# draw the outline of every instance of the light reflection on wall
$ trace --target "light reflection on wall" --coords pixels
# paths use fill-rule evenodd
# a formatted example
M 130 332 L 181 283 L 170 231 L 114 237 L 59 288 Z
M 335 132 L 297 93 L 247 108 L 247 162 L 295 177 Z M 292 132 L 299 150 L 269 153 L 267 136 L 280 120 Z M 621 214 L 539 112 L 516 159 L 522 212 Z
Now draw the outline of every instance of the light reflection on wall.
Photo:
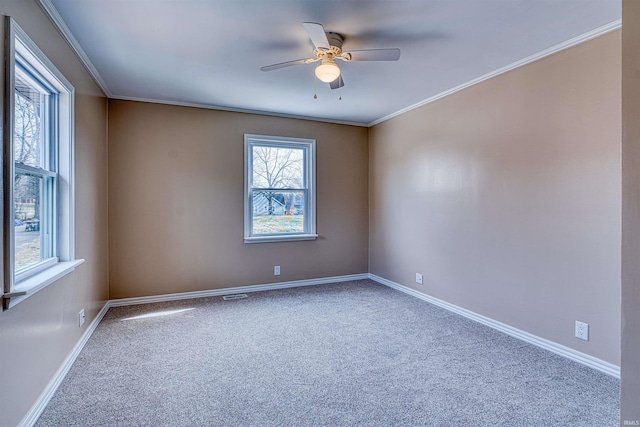
M 418 193 L 429 193 L 433 195 L 439 194 L 445 196 L 470 197 L 477 195 L 481 177 L 480 168 L 475 160 L 469 156 L 447 150 L 443 144 L 439 144 L 414 152 L 408 162 L 407 166 L 408 182 L 411 190 Z

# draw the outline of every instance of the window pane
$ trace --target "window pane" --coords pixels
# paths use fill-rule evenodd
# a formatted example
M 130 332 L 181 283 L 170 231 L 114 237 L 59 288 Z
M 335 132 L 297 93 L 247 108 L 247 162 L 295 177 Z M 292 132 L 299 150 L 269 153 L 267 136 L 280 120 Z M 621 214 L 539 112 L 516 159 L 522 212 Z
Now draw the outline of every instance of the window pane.
M 252 220 L 253 234 L 304 233 L 304 222 L 305 200 L 303 191 L 278 192 L 266 191 L 255 191 L 253 194 L 253 203 Z
M 36 167 L 44 168 L 43 156 L 44 152 L 42 141 L 43 141 L 43 132 L 42 119 L 45 95 L 28 79 L 20 73 L 16 73 L 15 94 L 14 149 L 14 162 Z
M 14 223 L 15 243 L 15 269 L 18 270 L 35 264 L 43 260 L 42 233 L 43 226 L 41 222 L 43 209 L 42 197 L 43 191 L 43 178 L 20 173 L 16 173 L 15 178 L 14 203 L 15 217 Z
M 304 188 L 304 150 L 296 148 L 287 148 L 258 146 L 254 145 L 252 148 L 253 188 Z

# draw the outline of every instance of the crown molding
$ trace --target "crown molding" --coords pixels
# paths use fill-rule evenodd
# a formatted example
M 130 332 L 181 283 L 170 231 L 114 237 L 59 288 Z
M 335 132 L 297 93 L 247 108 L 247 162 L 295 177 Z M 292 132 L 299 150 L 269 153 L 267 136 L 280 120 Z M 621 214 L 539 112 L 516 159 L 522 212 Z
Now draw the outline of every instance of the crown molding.
M 53 4 L 51 0 L 36 0 L 71 47 L 107 97 L 114 99 L 163 104 L 244 113 L 265 115 L 279 117 L 323 122 L 337 124 L 364 127 L 371 127 L 465 89 L 507 72 L 518 68 L 564 50 L 621 28 L 622 23 L 621 19 L 617 20 L 534 54 L 459 85 L 377 119 L 368 123 L 346 121 L 278 113 L 266 111 L 245 109 L 199 103 L 172 101 L 114 95 L 109 88 L 70 30 Z
M 378 119 L 371 122 L 365 126 L 371 127 L 415 109 L 433 102 L 467 88 L 507 72 L 523 66 L 569 48 L 621 28 L 622 22 L 620 19 L 585 33 L 515 62 L 500 68 L 428 98 Z
M 198 103 L 175 101 L 151 99 L 147 98 L 114 95 L 109 97 L 110 99 L 119 100 L 142 102 L 169 105 L 188 107 L 207 109 L 232 112 L 252 114 L 277 117 L 335 124 L 362 127 L 368 127 L 367 122 L 356 122 L 308 116 L 296 115 L 281 113 L 259 110 L 246 109 L 215 105 L 202 103 Z
M 112 93 L 100 74 L 86 54 L 77 40 L 74 36 L 53 4 L 50 0 L 37 0 L 38 3 L 55 26 L 62 35 L 66 41 L 76 54 L 87 70 L 107 97 L 111 97 Z

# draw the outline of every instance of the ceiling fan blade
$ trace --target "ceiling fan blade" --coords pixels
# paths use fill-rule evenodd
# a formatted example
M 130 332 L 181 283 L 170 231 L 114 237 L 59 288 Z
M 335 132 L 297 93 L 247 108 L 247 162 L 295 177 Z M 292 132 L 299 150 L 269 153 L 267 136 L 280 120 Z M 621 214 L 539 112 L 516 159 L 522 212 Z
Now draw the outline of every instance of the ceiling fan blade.
M 305 29 L 315 47 L 325 49 L 330 49 L 329 41 L 328 40 L 324 29 L 322 25 L 317 23 L 305 22 L 302 24 Z
M 260 70 L 263 71 L 270 71 L 274 70 L 291 66 L 305 64 L 311 62 L 315 59 L 298 59 L 300 60 L 289 61 L 281 63 L 265 66 L 261 67 Z
M 400 48 L 392 48 L 388 49 L 377 49 L 355 50 L 344 53 L 349 56 L 351 61 L 395 61 L 399 60 L 400 56 Z
M 337 89 L 344 86 L 344 81 L 342 76 L 341 74 L 338 78 L 333 81 L 329 83 L 331 89 Z

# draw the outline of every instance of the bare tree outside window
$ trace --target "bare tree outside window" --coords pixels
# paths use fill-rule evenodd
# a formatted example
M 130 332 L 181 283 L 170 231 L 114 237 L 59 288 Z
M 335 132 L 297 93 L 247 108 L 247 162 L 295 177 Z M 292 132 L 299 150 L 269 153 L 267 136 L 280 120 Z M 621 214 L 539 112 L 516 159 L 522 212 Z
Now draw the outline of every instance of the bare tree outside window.
M 36 93 L 36 100 L 31 99 L 23 95 L 20 91 L 16 90 L 15 103 L 14 145 L 14 162 L 36 167 L 41 167 L 41 120 L 39 112 L 40 108 L 39 102 L 40 94 Z
M 268 214 L 272 216 L 275 212 L 274 207 L 274 200 L 278 192 L 273 189 L 284 189 L 301 188 L 303 184 L 303 151 L 299 149 L 278 148 L 274 147 L 253 146 L 253 187 L 266 189 L 257 192 L 267 200 L 268 206 Z
M 302 232 L 304 227 L 303 222 L 303 215 L 304 193 L 298 190 L 304 187 L 304 149 L 254 145 L 252 149 L 252 161 L 254 197 L 254 232 L 259 234 L 287 232 Z
M 41 260 L 40 212 L 41 208 L 42 178 L 17 171 L 14 176 L 14 208 L 15 216 L 14 223 L 16 249 L 15 254 L 15 268 L 17 269 L 37 263 Z M 14 103 L 15 107 L 14 124 L 14 164 L 23 165 L 39 168 L 43 168 L 42 161 L 42 121 L 43 95 L 21 79 L 17 77 Z

